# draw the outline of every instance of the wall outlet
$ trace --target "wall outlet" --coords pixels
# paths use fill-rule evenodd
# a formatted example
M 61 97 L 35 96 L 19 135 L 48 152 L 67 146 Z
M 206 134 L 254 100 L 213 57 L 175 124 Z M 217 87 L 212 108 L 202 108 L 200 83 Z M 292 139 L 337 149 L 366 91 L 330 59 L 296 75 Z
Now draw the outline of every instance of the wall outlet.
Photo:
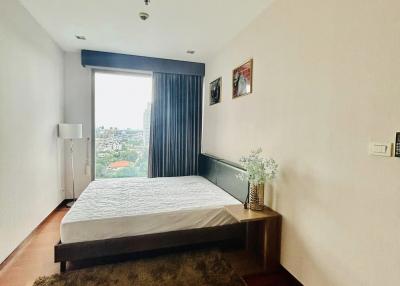
M 395 157 L 400 157 L 400 132 L 398 132 L 396 133 L 395 146 Z

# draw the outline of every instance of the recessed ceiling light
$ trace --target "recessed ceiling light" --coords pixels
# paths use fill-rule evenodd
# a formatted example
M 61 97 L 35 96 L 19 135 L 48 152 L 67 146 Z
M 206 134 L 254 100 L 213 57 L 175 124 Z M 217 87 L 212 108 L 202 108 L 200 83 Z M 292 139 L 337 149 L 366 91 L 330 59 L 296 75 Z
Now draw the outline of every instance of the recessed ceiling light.
M 79 40 L 86 40 L 86 37 L 81 35 L 75 35 L 75 37 Z
M 140 12 L 139 15 L 140 19 L 142 19 L 144 21 L 148 19 L 149 18 L 149 14 L 145 12 Z
M 194 54 L 196 52 L 193 50 L 187 50 L 186 53 L 190 54 Z

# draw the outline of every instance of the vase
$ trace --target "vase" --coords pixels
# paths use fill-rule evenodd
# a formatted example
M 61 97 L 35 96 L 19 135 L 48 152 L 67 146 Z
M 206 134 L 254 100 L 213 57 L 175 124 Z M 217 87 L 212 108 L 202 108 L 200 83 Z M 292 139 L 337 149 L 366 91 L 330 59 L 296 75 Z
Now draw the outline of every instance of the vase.
M 264 184 L 252 184 L 250 185 L 249 202 L 249 207 L 251 210 L 260 211 L 264 209 Z

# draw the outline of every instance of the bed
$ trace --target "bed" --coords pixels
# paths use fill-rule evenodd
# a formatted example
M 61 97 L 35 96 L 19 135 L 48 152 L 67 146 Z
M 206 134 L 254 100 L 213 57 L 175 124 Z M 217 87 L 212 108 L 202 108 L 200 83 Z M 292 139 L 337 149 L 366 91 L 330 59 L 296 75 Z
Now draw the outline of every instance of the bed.
M 199 158 L 199 176 L 160 178 L 149 179 L 145 178 L 111 179 L 93 181 L 81 195 L 75 204 L 63 219 L 60 227 L 61 241 L 55 247 L 55 262 L 60 262 L 60 267 L 62 272 L 66 270 L 66 262 L 87 259 L 124 254 L 209 242 L 239 239 L 245 239 L 245 225 L 239 223 L 225 211 L 224 206 L 243 203 L 246 199 L 248 191 L 248 184 L 239 180 L 236 175 L 243 171 L 239 166 L 202 153 Z
M 149 178 L 105 179 L 91 182 L 87 188 L 63 219 L 61 223 L 61 243 L 72 243 L 124 237 L 190 229 L 210 227 L 231 224 L 237 222 L 224 209 L 225 205 L 241 204 L 242 203 L 202 176 L 187 176 L 183 177 Z

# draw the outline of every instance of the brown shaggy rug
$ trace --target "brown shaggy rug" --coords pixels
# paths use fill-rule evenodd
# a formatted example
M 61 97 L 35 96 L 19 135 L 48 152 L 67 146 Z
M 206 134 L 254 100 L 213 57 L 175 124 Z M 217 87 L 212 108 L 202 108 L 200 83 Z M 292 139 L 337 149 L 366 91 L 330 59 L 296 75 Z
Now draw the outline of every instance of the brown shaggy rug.
M 150 286 L 157 285 L 170 286 L 192 285 L 190 286 L 210 285 L 221 286 L 225 285 L 236 286 L 241 286 L 246 285 L 243 281 L 223 258 L 220 252 L 216 250 L 205 250 L 201 251 L 170 254 L 151 258 L 147 258 L 123 263 L 99 266 L 67 272 L 63 274 L 56 274 L 50 277 L 41 277 L 35 281 L 34 286 L 107 286 L 114 285 L 123 286 L 127 285 Z

